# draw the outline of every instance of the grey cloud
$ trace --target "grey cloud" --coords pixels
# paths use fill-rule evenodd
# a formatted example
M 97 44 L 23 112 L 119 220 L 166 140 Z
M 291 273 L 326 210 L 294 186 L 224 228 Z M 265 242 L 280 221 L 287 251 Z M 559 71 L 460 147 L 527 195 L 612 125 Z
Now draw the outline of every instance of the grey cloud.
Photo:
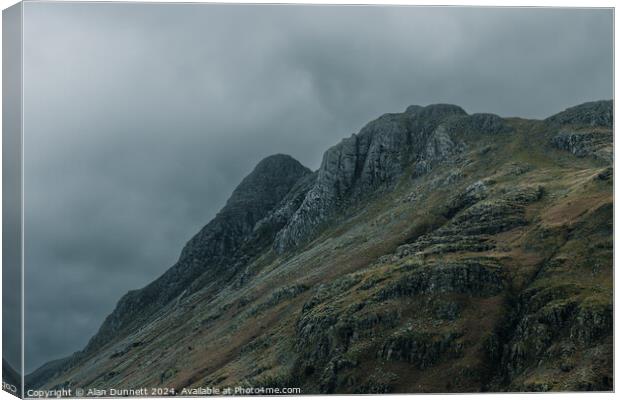
M 26 3 L 25 15 L 26 333 L 26 371 L 52 358 L 63 356 L 82 347 L 124 292 L 147 284 L 174 263 L 184 243 L 220 209 L 236 185 L 262 157 L 275 153 L 289 153 L 311 168 L 318 168 L 323 151 L 382 113 L 404 110 L 408 105 L 447 102 L 461 105 L 469 112 L 492 112 L 505 116 L 541 118 L 583 101 L 612 97 L 612 14 L 610 10 L 567 10 L 468 8 L 272 6 L 42 3 Z

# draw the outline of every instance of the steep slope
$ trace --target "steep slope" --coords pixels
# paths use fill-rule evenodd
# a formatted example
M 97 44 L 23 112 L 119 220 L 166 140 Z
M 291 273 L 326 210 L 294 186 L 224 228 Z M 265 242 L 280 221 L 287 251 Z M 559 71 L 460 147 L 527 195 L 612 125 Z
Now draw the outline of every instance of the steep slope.
M 84 351 L 51 368 L 44 368 L 26 379 L 30 387 L 163 387 L 176 389 L 209 386 L 299 386 L 304 393 L 441 392 L 524 390 L 610 390 L 612 386 L 612 138 L 611 101 L 602 101 L 575 107 L 542 121 L 503 118 L 490 114 L 469 114 L 453 105 L 411 106 L 404 113 L 384 115 L 326 152 L 319 170 L 313 174 L 286 155 L 264 159 L 241 184 L 222 211 L 184 249 L 178 263 L 151 285 L 125 296 Z
M 288 155 L 277 154 L 263 159 L 233 192 L 223 209 L 197 234 L 184 247 L 177 263 L 156 280 L 142 289 L 131 291 L 120 299 L 115 309 L 105 320 L 97 333 L 89 342 L 85 349 L 65 359 L 51 362 L 32 373 L 27 381 L 28 387 L 35 387 L 59 371 L 78 364 L 88 354 L 94 352 L 116 338 L 141 327 L 165 313 L 164 308 L 168 303 L 191 294 L 204 284 L 214 294 L 243 268 L 245 261 L 254 253 L 265 249 L 273 240 L 267 231 L 274 223 L 262 220 L 282 202 L 289 204 L 289 199 L 284 197 L 305 177 L 313 177 L 312 172 Z M 260 236 L 254 232 L 254 228 L 260 221 L 262 227 Z
M 96 349 L 100 345 L 112 339 L 118 333 L 144 322 L 161 308 L 183 292 L 188 295 L 193 288 L 191 283 L 202 274 L 208 274 L 209 281 L 219 283 L 227 277 L 233 275 L 248 254 L 236 255 L 241 248 L 248 253 L 252 244 L 250 238 L 255 225 L 267 215 L 282 200 L 301 177 L 311 172 L 288 155 L 275 155 L 262 160 L 234 191 L 225 206 L 214 219 L 186 244 L 177 263 L 153 283 L 140 290 L 130 292 L 122 298 L 113 313 L 107 318 L 98 334 L 88 344 L 86 351 Z

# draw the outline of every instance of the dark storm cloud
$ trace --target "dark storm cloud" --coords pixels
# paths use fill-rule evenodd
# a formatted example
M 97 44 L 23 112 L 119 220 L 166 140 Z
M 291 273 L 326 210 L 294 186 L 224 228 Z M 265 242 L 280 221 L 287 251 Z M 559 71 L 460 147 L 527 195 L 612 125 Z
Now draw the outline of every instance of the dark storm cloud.
M 31 370 L 51 358 L 63 356 L 83 346 L 125 291 L 145 285 L 173 264 L 183 244 L 220 209 L 236 185 L 262 157 L 275 153 L 289 153 L 311 168 L 317 168 L 323 151 L 382 113 L 404 110 L 409 104 L 457 103 L 470 112 L 493 112 L 505 116 L 544 117 L 578 103 L 612 96 L 612 12 L 603 10 L 484 9 L 381 7 L 259 6 L 128 4 L 27 3 L 25 12 L 26 260 L 26 369 Z

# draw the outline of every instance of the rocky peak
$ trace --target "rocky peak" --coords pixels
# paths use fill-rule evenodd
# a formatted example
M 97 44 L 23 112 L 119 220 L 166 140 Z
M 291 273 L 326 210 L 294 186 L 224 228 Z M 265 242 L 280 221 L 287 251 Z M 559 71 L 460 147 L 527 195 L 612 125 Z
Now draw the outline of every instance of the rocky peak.
M 243 223 L 248 226 L 252 226 L 261 219 L 282 200 L 300 178 L 312 172 L 289 155 L 278 154 L 267 157 L 260 161 L 249 175 L 245 177 L 234 191 L 224 207 L 218 215 L 223 216 L 240 212 L 249 213 Z
M 417 105 L 411 105 L 405 109 L 405 114 L 413 114 L 424 108 L 424 107 Z
M 301 178 L 312 172 L 288 155 L 277 154 L 263 159 L 235 190 L 221 211 L 197 234 L 183 248 L 178 262 L 152 283 L 139 290 L 131 291 L 121 298 L 112 314 L 107 317 L 99 331 L 88 344 L 86 351 L 93 350 L 101 346 L 120 333 L 147 321 L 159 310 L 190 287 L 199 278 L 208 281 L 224 279 L 235 272 L 230 270 L 237 264 L 236 253 L 246 241 L 250 240 L 254 229 L 258 222 L 272 212 Z
M 282 252 L 301 243 L 317 232 L 322 224 L 340 208 L 357 201 L 375 191 L 392 186 L 411 162 L 423 160 L 429 162 L 434 162 L 449 155 L 456 147 L 442 123 L 454 117 L 467 117 L 467 113 L 458 106 L 446 104 L 436 104 L 424 107 L 410 106 L 402 114 L 385 114 L 362 128 L 359 133 L 345 139 L 325 152 L 316 182 L 287 224 L 276 236 L 275 247 L 278 252 Z
M 578 157 L 592 157 L 607 163 L 613 162 L 613 101 L 595 101 L 581 104 L 547 118 L 545 122 L 557 130 L 555 134 L 549 142 L 553 147 L 570 152 Z
M 440 103 L 426 106 L 418 110 L 417 120 L 420 122 L 437 122 L 451 115 L 467 115 L 466 111 L 459 106 L 451 104 L 446 104 Z
M 225 212 L 231 208 L 240 206 L 249 207 L 271 208 L 286 195 L 293 185 L 303 176 L 311 172 L 308 168 L 305 167 L 291 156 L 282 154 L 275 154 L 260 161 L 249 175 L 245 177 L 235 190 L 222 211 Z
M 613 100 L 602 100 L 584 103 L 567 109 L 546 119 L 545 122 L 555 125 L 574 125 L 597 126 L 612 128 L 613 122 Z
M 259 162 L 251 173 L 245 177 L 234 191 L 224 207 L 211 222 L 204 227 L 199 233 L 190 240 L 181 253 L 180 261 L 188 260 L 194 258 L 202 258 L 224 254 L 230 254 L 248 234 L 252 232 L 257 222 L 266 217 L 268 213 L 274 209 L 299 180 L 303 176 L 312 172 L 289 155 L 277 154 L 268 157 Z M 218 242 L 218 246 L 214 247 L 214 241 Z
M 489 113 L 475 113 L 477 114 L 472 114 L 469 120 L 471 129 L 477 132 L 483 132 L 489 134 L 507 133 L 513 130 L 512 128 L 506 124 L 506 123 L 502 118 L 497 115 Z

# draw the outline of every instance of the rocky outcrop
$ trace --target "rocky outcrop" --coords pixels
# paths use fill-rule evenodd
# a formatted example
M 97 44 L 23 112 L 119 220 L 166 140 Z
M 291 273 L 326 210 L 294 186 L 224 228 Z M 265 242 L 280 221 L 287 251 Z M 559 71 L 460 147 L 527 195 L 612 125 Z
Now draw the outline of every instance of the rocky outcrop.
M 409 330 L 401 330 L 388 337 L 382 346 L 378 353 L 378 357 L 386 361 L 399 360 L 405 361 L 414 365 L 421 370 L 429 368 L 438 362 L 440 358 L 460 358 L 464 345 L 457 340 L 463 335 L 458 332 L 451 332 L 444 334 L 439 334 L 432 332 L 424 332 Z
M 387 285 L 377 293 L 375 300 L 379 302 L 395 298 L 444 293 L 457 293 L 474 294 L 480 296 L 491 296 L 500 292 L 504 286 L 501 266 L 491 260 L 477 259 L 461 260 L 457 263 L 430 263 L 416 268 L 412 271 L 405 274 L 392 284 Z
M 309 191 L 315 184 L 317 177 L 317 173 L 313 172 L 305 175 L 299 179 L 286 196 L 281 201 L 275 209 L 255 225 L 253 235 L 258 236 L 263 236 L 268 226 L 270 231 L 276 232 L 283 228 L 300 206 Z
M 271 294 L 267 300 L 250 309 L 247 313 L 251 316 L 254 316 L 287 300 L 293 299 L 308 289 L 307 285 L 299 284 L 294 285 L 280 288 L 271 293 Z
M 573 238 L 587 238 L 589 249 L 587 257 L 569 261 L 564 254 L 544 261 L 526 288 L 520 292 L 512 302 L 503 325 L 499 324 L 498 339 L 494 345 L 489 346 L 490 359 L 498 366 L 496 382 L 491 389 L 500 387 L 512 391 L 586 390 L 607 390 L 611 387 L 612 371 L 611 359 L 602 355 L 611 353 L 613 329 L 613 308 L 610 295 L 603 295 L 601 286 L 591 287 L 587 280 L 599 273 L 596 266 L 602 259 L 612 259 L 613 209 L 609 203 L 596 208 L 576 223 L 567 236 L 569 240 L 565 248 L 572 248 L 576 243 Z M 594 271 L 576 279 L 574 275 L 586 270 Z
M 613 122 L 613 101 L 608 100 L 599 101 L 584 103 L 580 105 L 573 107 L 567 109 L 546 119 L 545 122 L 554 125 L 569 125 L 592 126 L 596 126 L 612 128 Z
M 322 224 L 340 210 L 381 189 L 388 188 L 395 184 L 408 165 L 415 161 L 417 167 L 413 173 L 417 176 L 430 172 L 433 164 L 450 159 L 452 155 L 463 151 L 466 145 L 452 137 L 457 132 L 466 133 L 499 134 L 511 130 L 500 117 L 490 114 L 476 114 L 469 116 L 458 106 L 439 104 L 425 107 L 411 106 L 403 114 L 387 114 L 370 123 L 360 131 L 328 150 L 324 155 L 315 186 L 308 191 L 305 199 L 285 227 L 276 237 L 275 248 L 278 252 L 283 252 L 302 243 L 319 231 Z
M 299 244 L 317 232 L 322 224 L 339 209 L 378 189 L 388 187 L 393 184 L 411 161 L 417 158 L 440 157 L 448 153 L 454 145 L 442 128 L 433 135 L 442 120 L 452 115 L 461 115 L 466 113 L 457 106 L 437 105 L 423 108 L 411 107 L 403 114 L 387 114 L 370 123 L 361 130 L 359 134 L 355 134 L 328 150 L 324 155 L 316 182 L 285 228 L 277 234 L 275 246 L 277 251 L 282 252 Z
M 264 159 L 255 168 L 239 185 L 234 191 L 224 207 L 213 220 L 188 242 L 181 253 L 179 262 L 191 262 L 195 260 L 202 261 L 232 254 L 246 237 L 252 233 L 257 223 L 267 216 L 296 186 L 302 177 L 310 174 L 309 170 L 291 157 L 286 155 L 275 155 Z M 290 195 L 295 197 L 295 192 Z
M 336 298 L 351 290 L 360 283 L 360 277 L 355 275 L 347 275 L 328 285 L 321 285 L 310 300 L 304 304 L 296 329 L 296 347 L 306 361 L 312 363 L 323 362 L 345 352 L 351 341 L 364 337 L 365 333 L 376 327 L 394 326 L 398 322 L 400 317 L 398 313 L 390 312 L 378 314 L 374 313 L 360 313 L 364 309 L 365 303 L 352 304 L 344 313 L 330 305 Z
M 609 131 L 562 131 L 552 138 L 552 145 L 557 148 L 563 150 L 568 151 L 578 157 L 594 157 L 606 162 L 613 162 L 613 132 Z
M 448 130 L 453 133 L 461 133 L 467 135 L 478 134 L 493 135 L 506 134 L 512 132 L 513 128 L 502 118 L 497 115 L 488 113 L 476 113 L 469 116 L 456 118 L 451 119 L 446 125 Z
M 492 182 L 487 180 L 479 180 L 470 185 L 463 191 L 458 193 L 451 198 L 448 203 L 444 214 L 446 218 L 451 218 L 460 211 L 469 207 L 486 198 L 489 193 L 489 187 Z
M 541 304 L 535 298 L 545 294 L 537 291 L 528 291 L 521 296 L 518 307 L 522 314 L 512 331 L 512 340 L 503 346 L 501 358 L 497 363 L 501 366 L 505 382 L 518 381 L 516 377 L 537 365 L 545 363 L 551 363 L 558 369 L 566 373 L 571 371 L 575 367 L 573 358 L 584 349 L 593 347 L 611 333 L 613 320 L 611 305 L 596 306 L 574 299 L 567 298 L 565 294 L 559 292 L 553 300 Z M 513 389 L 524 390 L 516 384 Z M 583 390 L 574 385 L 573 390 Z
M 376 279 L 363 279 L 364 273 L 348 274 L 328 285 L 321 285 L 310 300 L 305 303 L 297 323 L 295 348 L 300 355 L 301 364 L 297 373 L 303 376 L 303 371 L 314 371 L 319 377 L 321 392 L 332 392 L 335 388 L 347 385 L 347 371 L 357 366 L 362 358 L 370 357 L 383 363 L 401 361 L 412 364 L 419 370 L 425 370 L 444 360 L 449 360 L 461 357 L 465 348 L 463 334 L 455 327 L 443 333 L 434 331 L 430 327 L 445 323 L 452 323 L 459 318 L 463 306 L 467 302 L 446 300 L 445 296 L 460 296 L 464 299 L 493 297 L 501 293 L 506 284 L 502 268 L 494 259 L 477 258 L 454 263 L 435 262 L 407 265 L 393 269 L 383 278 L 391 281 L 386 283 Z M 403 315 L 407 308 L 394 307 L 403 297 L 423 307 L 413 314 L 421 320 L 406 319 Z M 355 348 L 361 345 L 365 349 L 361 352 Z M 372 379 L 365 384 L 373 384 Z
M 392 257 L 385 257 L 385 261 L 400 259 L 407 256 L 419 253 L 429 254 L 461 252 L 463 251 L 478 252 L 490 250 L 495 247 L 491 236 L 498 233 L 507 231 L 528 224 L 525 215 L 525 206 L 540 199 L 543 194 L 543 188 L 539 186 L 526 186 L 518 187 L 496 197 L 487 199 L 490 182 L 477 181 L 455 196 L 448 203 L 444 215 L 451 218 L 449 222 L 432 232 L 420 237 L 414 242 L 400 246 Z

